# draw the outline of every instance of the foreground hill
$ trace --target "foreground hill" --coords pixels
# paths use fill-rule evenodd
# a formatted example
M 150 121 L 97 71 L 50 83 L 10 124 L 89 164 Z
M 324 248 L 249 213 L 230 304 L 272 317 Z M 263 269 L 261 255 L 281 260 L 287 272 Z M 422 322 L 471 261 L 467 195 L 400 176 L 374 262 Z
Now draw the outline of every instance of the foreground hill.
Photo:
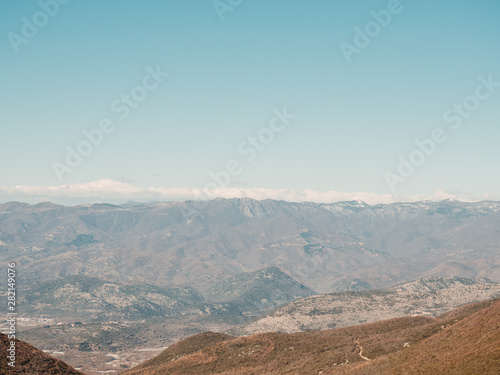
M 325 372 L 325 374 L 370 375 L 386 374 L 391 375 L 409 374 L 472 375 L 478 374 L 485 375 L 496 375 L 500 373 L 500 300 L 491 306 L 455 323 L 456 319 L 449 320 L 443 319 L 441 331 L 424 340 L 418 342 L 402 350 L 352 369 L 348 369 L 344 372 Z
M 379 322 L 338 329 L 290 334 L 278 333 L 260 334 L 242 338 L 236 338 L 221 334 L 207 333 L 191 337 L 172 346 L 155 358 L 127 372 L 126 375 L 206 375 L 210 374 L 233 375 L 337 374 L 352 375 L 390 374 L 467 375 L 497 375 L 500 368 L 500 300 L 491 300 L 460 309 L 437 318 L 421 317 L 398 318 Z
M 15 340 L 16 354 L 15 369 L 8 365 L 7 354 L 7 350 L 9 349 L 11 340 L 4 334 L 0 333 L 0 351 L 2 354 L 0 357 L 0 374 L 11 375 L 19 374 L 40 375 L 83 375 L 81 372 L 77 371 L 65 363 L 59 360 L 49 356 L 29 344 L 19 340 Z
M 23 285 L 78 274 L 106 279 L 110 281 L 159 285 L 186 285 L 202 291 L 227 277 L 272 266 L 279 267 L 283 272 L 321 294 L 350 289 L 378 289 L 429 276 L 439 277 L 451 275 L 470 278 L 484 277 L 500 282 L 500 202 L 465 203 L 452 201 L 404 203 L 371 206 L 359 201 L 328 204 L 294 203 L 270 200 L 260 201 L 242 198 L 204 202 L 174 202 L 133 205 L 96 204 L 68 207 L 45 203 L 34 205 L 10 203 L 0 205 L 0 263 L 16 259 L 23 270 L 19 277 Z
M 491 282 L 487 280 L 473 280 L 455 277 L 433 278 L 419 280 L 383 290 L 376 290 L 345 292 L 313 296 L 292 302 L 254 321 L 248 323 L 229 332 L 236 335 L 247 335 L 265 332 L 283 332 L 290 333 L 294 332 L 342 327 L 411 315 L 423 315 L 435 317 L 445 312 L 463 305 L 483 300 L 500 297 L 500 284 Z

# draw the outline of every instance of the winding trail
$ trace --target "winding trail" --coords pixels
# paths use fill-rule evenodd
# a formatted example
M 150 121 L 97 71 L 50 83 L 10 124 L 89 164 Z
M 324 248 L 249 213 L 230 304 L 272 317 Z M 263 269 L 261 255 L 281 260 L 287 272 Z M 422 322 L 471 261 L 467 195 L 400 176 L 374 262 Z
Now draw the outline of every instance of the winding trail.
M 371 361 L 372 360 L 366 357 L 361 353 L 363 353 L 363 349 L 359 342 L 359 338 L 360 337 L 356 338 L 356 343 L 360 351 L 359 350 L 359 355 L 363 360 L 367 361 Z

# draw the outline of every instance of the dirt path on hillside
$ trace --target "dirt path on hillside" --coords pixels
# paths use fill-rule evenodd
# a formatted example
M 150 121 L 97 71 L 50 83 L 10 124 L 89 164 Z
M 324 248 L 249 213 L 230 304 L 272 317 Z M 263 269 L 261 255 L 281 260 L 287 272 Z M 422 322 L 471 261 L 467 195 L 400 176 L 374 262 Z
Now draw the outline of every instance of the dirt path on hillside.
M 363 349 L 359 342 L 359 336 L 356 340 L 356 343 L 360 351 L 359 350 L 359 355 L 363 360 L 367 361 L 371 361 L 372 360 L 366 357 L 361 353 L 363 353 Z

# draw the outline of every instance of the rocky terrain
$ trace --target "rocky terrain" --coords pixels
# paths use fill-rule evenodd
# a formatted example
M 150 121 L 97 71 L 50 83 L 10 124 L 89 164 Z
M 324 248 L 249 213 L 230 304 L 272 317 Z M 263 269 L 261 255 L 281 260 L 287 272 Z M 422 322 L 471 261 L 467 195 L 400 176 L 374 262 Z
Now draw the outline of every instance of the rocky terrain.
M 20 277 L 25 285 L 73 275 L 84 275 L 121 283 L 141 283 L 172 287 L 191 287 L 201 291 L 230 276 L 275 266 L 302 284 L 321 294 L 340 290 L 382 288 L 428 276 L 458 276 L 470 278 L 484 277 L 500 282 L 500 202 L 463 203 L 454 201 L 403 203 L 370 206 L 358 201 L 329 204 L 295 203 L 269 200 L 261 201 L 243 198 L 204 202 L 175 202 L 127 205 L 94 204 L 69 207 L 46 203 L 34 205 L 10 203 L 0 205 L 0 262 L 18 260 Z
M 500 297 L 500 284 L 490 282 L 486 280 L 473 280 L 454 277 L 424 279 L 383 290 L 344 292 L 308 297 L 291 303 L 276 310 L 254 321 L 248 323 L 228 332 L 238 335 L 247 335 L 264 332 L 294 332 L 341 327 L 399 317 L 417 315 L 435 317 L 445 312 L 463 305 L 469 303 Z
M 291 334 L 269 333 L 240 338 L 210 332 L 191 337 L 172 346 L 156 357 L 127 372 L 126 375 L 172 375 L 179 374 L 206 375 L 210 374 L 231 375 L 339 374 L 348 375 L 412 374 L 429 375 L 497 375 L 500 368 L 500 325 L 498 319 L 500 315 L 500 300 L 491 300 L 462 308 L 436 318 L 418 316 L 386 320 L 373 323 L 344 328 Z
M 204 308 L 203 303 L 207 301 L 195 290 L 188 288 L 176 288 L 158 287 L 151 285 L 126 285 L 78 275 L 20 287 L 20 294 L 18 300 L 18 304 L 23 307 L 22 312 L 28 314 L 42 314 L 48 316 L 55 316 L 60 319 L 65 317 L 95 321 L 126 320 L 136 320 L 154 316 L 170 316 L 174 314 L 190 313 L 190 310 L 198 308 L 193 314 Z
M 23 313 L 33 316 L 43 315 L 71 321 L 79 320 L 87 322 L 136 321 L 155 317 L 168 318 L 190 317 L 188 316 L 219 318 L 229 322 L 241 322 L 244 316 L 256 316 L 279 305 L 315 294 L 312 290 L 305 287 L 275 267 L 271 267 L 250 273 L 242 273 L 221 281 L 202 293 L 187 287 L 160 287 L 148 284 L 123 284 L 80 275 L 68 277 L 20 287 L 18 301 Z M 7 311 L 7 299 L 0 300 L 0 311 Z

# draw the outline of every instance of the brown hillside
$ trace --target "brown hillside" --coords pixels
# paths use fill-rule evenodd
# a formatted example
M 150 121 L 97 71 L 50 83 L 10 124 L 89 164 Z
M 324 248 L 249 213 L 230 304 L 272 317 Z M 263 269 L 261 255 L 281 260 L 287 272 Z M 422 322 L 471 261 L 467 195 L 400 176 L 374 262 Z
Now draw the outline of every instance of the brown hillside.
M 234 339 L 234 336 L 211 332 L 207 332 L 192 336 L 173 345 L 157 356 L 148 361 L 147 361 L 131 370 L 126 374 L 144 374 L 146 369 L 154 368 L 160 366 L 164 363 L 168 363 L 176 360 L 182 357 L 199 351 L 205 348 L 224 341 Z
M 199 374 L 316 374 L 319 370 L 348 363 L 362 362 L 356 342 L 357 337 L 363 336 L 367 345 L 371 347 L 371 355 L 384 355 L 403 347 L 404 343 L 409 340 L 417 340 L 427 336 L 438 330 L 434 319 L 421 317 L 394 319 L 382 322 L 332 330 L 291 334 L 274 333 L 262 334 L 241 338 L 226 337 L 223 341 L 204 347 L 197 351 L 179 352 L 179 347 L 188 345 L 201 335 L 189 338 L 167 349 L 161 354 L 163 360 L 154 359 L 126 373 L 127 375 Z
M 495 303 L 453 324 L 453 321 L 444 322 L 441 331 L 432 336 L 398 352 L 381 359 L 365 365 L 352 371 L 342 372 L 351 375 L 359 374 L 368 375 L 372 374 L 405 375 L 421 374 L 426 375 L 500 375 L 500 300 Z M 455 316 L 457 312 L 453 312 L 445 316 Z M 471 309 L 477 309 L 477 304 Z M 337 374 L 337 372 L 330 372 L 330 374 Z M 464 308 L 461 313 L 468 309 Z
M 424 317 L 407 317 L 350 327 L 330 330 L 306 332 L 292 334 L 270 333 L 239 338 L 211 333 L 191 337 L 165 350 L 161 355 L 126 373 L 128 375 L 206 375 L 210 374 L 237 375 L 264 374 L 268 375 L 365 374 L 455 374 L 459 375 L 474 374 L 500 374 L 500 301 L 491 301 L 465 307 L 435 319 Z
M 495 298 L 497 299 L 493 299 L 479 302 L 466 305 L 450 311 L 438 317 L 442 320 L 455 319 L 461 320 L 475 313 L 493 305 L 498 302 L 500 302 L 500 298 Z
M 15 340 L 16 344 L 16 367 L 13 368 L 8 365 L 7 354 L 7 350 L 10 346 L 10 341 L 5 334 L 0 333 L 0 351 L 2 354 L 0 357 L 0 375 L 7 375 L 23 374 L 36 375 L 82 375 L 82 373 L 74 369 L 65 363 L 55 358 L 51 357 L 27 343 L 19 340 Z

